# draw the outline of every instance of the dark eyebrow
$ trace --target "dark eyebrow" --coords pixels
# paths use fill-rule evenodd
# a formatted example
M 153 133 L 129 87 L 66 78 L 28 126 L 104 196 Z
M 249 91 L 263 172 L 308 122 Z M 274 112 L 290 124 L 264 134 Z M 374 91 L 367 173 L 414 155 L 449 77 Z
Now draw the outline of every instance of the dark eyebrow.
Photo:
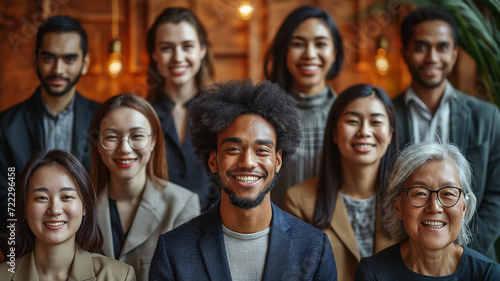
M 242 140 L 240 138 L 232 137 L 227 137 L 229 138 L 225 138 L 221 143 L 221 145 L 225 143 L 242 143 Z
M 41 55 L 47 55 L 55 57 L 59 57 L 58 56 L 50 52 L 46 51 L 41 51 Z M 76 57 L 80 56 L 76 53 L 71 53 L 67 54 L 64 54 L 63 57 Z
M 371 113 L 370 116 L 375 117 L 386 117 L 386 115 L 382 113 Z M 360 113 L 353 111 L 348 111 L 343 115 L 351 115 L 360 116 Z
M 256 144 L 261 145 L 266 145 L 274 147 L 275 146 L 274 142 L 269 139 L 260 139 L 256 141 Z
M 48 192 L 48 189 L 45 187 L 38 187 L 33 190 L 33 194 L 35 192 Z M 72 191 L 77 192 L 77 190 L 75 188 L 71 187 L 64 187 L 59 190 L 61 191 Z
M 313 40 L 328 40 L 329 38 L 325 36 L 318 36 L 313 38 L 315 39 Z M 301 36 L 292 36 L 292 39 L 297 39 L 305 41 L 307 40 L 303 37 Z

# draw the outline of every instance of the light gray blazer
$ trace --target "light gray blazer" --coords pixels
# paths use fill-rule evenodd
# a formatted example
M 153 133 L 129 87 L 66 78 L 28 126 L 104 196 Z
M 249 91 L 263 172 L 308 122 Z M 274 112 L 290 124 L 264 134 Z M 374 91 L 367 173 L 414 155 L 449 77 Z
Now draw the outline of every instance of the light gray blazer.
M 198 195 L 182 187 L 170 182 L 165 182 L 166 188 L 156 186 L 152 181 L 148 179 L 146 185 L 143 196 L 133 221 L 130 227 L 121 253 L 118 260 L 132 266 L 135 270 L 137 276 L 137 280 L 147 281 L 149 272 L 150 265 L 159 236 L 164 233 L 186 222 L 200 214 L 200 208 Z M 99 202 L 97 207 L 98 223 L 104 237 L 103 251 L 106 256 L 114 258 L 113 240 L 111 226 L 108 195 L 108 187 L 106 186 L 99 194 L 98 198 Z

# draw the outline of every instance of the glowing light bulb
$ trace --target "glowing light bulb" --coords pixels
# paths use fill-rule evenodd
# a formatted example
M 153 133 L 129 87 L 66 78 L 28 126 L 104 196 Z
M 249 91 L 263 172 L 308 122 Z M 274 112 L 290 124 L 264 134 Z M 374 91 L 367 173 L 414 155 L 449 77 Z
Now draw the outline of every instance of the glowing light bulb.
M 108 69 L 107 70 L 110 76 L 114 78 L 118 76 L 121 71 L 123 67 L 122 61 L 121 60 L 122 56 L 121 51 L 121 42 L 118 40 L 113 40 L 111 43 L 111 50 L 107 65 L 108 65 Z
M 251 17 L 253 13 L 254 9 L 250 2 L 245 1 L 241 1 L 237 9 L 239 15 L 241 19 L 245 20 L 249 20 Z
M 381 48 L 377 50 L 377 55 L 375 58 L 375 63 L 377 70 L 377 71 L 380 75 L 384 75 L 387 74 L 389 67 L 389 63 L 387 57 L 386 51 L 383 49 Z

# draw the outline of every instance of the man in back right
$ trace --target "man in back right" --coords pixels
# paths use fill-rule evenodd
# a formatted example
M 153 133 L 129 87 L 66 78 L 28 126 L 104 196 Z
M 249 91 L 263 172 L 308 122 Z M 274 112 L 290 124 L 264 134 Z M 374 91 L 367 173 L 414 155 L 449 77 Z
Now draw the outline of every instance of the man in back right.
M 404 93 L 393 100 L 396 110 L 398 131 L 399 147 L 403 148 L 409 143 L 428 140 L 449 141 L 460 147 L 472 166 L 475 184 L 474 192 L 477 198 L 477 215 L 470 226 L 471 230 L 475 237 L 469 246 L 496 261 L 494 243 L 500 235 L 500 157 L 500 112 L 495 105 L 464 94 L 454 88 L 447 79 L 453 68 L 457 58 L 457 26 L 452 16 L 441 10 L 433 8 L 421 8 L 407 15 L 401 25 L 401 35 L 403 46 L 402 54 L 412 76 L 412 83 Z

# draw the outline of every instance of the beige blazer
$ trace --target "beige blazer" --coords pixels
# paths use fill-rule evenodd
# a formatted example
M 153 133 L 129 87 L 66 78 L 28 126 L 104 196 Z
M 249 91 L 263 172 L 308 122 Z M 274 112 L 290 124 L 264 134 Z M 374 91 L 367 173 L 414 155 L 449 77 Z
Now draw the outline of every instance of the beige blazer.
M 139 206 L 133 221 L 131 225 L 118 260 L 133 266 L 137 275 L 137 280 L 144 281 L 148 280 L 150 264 L 156 247 L 157 241 L 160 235 L 184 223 L 200 214 L 200 208 L 198 195 L 182 187 L 170 182 L 166 182 L 166 188 L 157 187 L 152 181 L 148 180 Z M 99 202 L 97 207 L 98 223 L 104 237 L 103 251 L 106 256 L 114 258 L 113 240 L 111 226 L 108 195 L 108 187 L 106 186 L 100 193 L 98 197 Z
M 70 272 L 69 281 L 106 281 L 111 280 L 115 281 L 124 280 L 129 281 L 136 280 L 134 269 L 130 266 L 99 254 L 88 252 L 82 249 L 77 245 L 75 255 Z M 39 281 L 34 258 L 33 252 L 23 256 L 16 261 L 15 273 L 8 271 L 11 267 L 6 262 L 0 263 L 0 273 L 2 280 L 21 281 Z
M 361 258 L 353 230 L 343 203 L 341 196 L 337 196 L 336 204 L 331 222 L 328 228 L 321 230 L 326 233 L 329 238 L 333 251 L 337 269 L 338 281 L 353 281 L 357 266 Z M 284 202 L 284 210 L 293 215 L 311 224 L 316 202 L 319 177 L 315 177 L 287 190 Z M 374 254 L 389 246 L 397 242 L 384 235 L 377 218 L 377 226 L 375 234 L 374 249 Z

